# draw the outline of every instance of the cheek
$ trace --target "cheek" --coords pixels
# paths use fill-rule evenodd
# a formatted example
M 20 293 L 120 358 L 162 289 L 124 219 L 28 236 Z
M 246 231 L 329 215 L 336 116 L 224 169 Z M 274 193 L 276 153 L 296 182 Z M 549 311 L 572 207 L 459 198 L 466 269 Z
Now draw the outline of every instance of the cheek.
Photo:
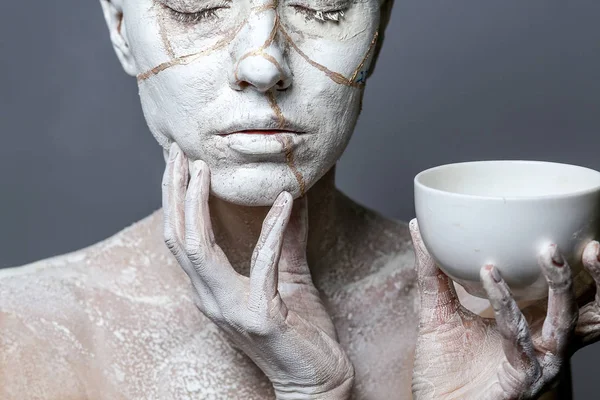
M 223 72 L 227 65 L 227 56 L 221 52 L 217 52 L 198 62 L 169 69 L 147 80 L 139 82 L 139 91 L 143 109 L 150 129 L 156 137 L 165 137 L 171 140 L 175 140 L 183 146 L 193 146 L 203 128 L 201 124 L 211 125 L 211 121 L 221 118 L 218 114 L 221 110 L 208 106 L 218 101 L 225 85 Z M 164 140 L 158 140 L 163 144 Z
M 315 101 L 309 108 L 311 115 L 319 115 L 319 130 L 312 145 L 305 152 L 297 154 L 298 165 L 309 180 L 318 179 L 334 165 L 341 156 L 351 138 L 359 113 L 362 90 L 344 88 L 338 91 L 346 94 L 333 101 Z M 328 108 L 328 113 L 324 115 L 322 109 L 326 103 Z
M 363 93 L 363 89 L 336 84 L 319 71 L 311 73 L 306 73 L 305 79 L 294 88 L 295 94 L 289 98 L 283 98 L 280 102 L 284 115 L 289 118 L 306 122 L 310 124 L 312 134 L 306 146 L 301 146 L 295 150 L 293 156 L 298 169 L 304 177 L 307 186 L 311 186 L 317 180 L 323 176 L 340 158 L 350 139 L 360 111 L 360 102 Z

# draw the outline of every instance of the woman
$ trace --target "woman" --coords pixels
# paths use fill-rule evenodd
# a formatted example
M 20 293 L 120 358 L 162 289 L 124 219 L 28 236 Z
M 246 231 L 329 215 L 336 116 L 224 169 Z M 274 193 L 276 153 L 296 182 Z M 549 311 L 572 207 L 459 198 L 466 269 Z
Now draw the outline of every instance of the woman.
M 574 348 L 596 339 L 594 302 L 582 309 L 576 337 L 572 333 L 577 312 L 568 268 L 553 247 L 545 252 L 541 262 L 553 289 L 544 330 L 545 305 L 534 305 L 526 313 L 532 335 L 492 266 L 481 270 L 496 312 L 497 325 L 462 308 L 449 280 L 434 266 L 419 238 L 416 220 L 410 226 L 418 258 L 415 271 L 408 225 L 384 219 L 349 200 L 334 188 L 334 166 L 349 140 L 359 113 L 365 79 L 372 70 L 392 4 L 376 1 L 272 1 L 101 0 L 113 44 L 126 72 L 137 77 L 143 109 L 150 129 L 165 150 L 167 162 L 163 184 L 163 209 L 106 241 L 75 253 L 37 263 L 3 274 L 2 321 L 3 365 L 19 366 L 12 373 L 5 368 L 2 398 L 105 398 L 378 398 L 534 398 L 547 389 Z M 591 273 L 597 271 L 597 242 L 588 246 L 583 258 Z M 463 305 L 482 313 L 479 303 L 460 291 Z M 581 292 L 591 287 L 589 277 L 581 276 Z

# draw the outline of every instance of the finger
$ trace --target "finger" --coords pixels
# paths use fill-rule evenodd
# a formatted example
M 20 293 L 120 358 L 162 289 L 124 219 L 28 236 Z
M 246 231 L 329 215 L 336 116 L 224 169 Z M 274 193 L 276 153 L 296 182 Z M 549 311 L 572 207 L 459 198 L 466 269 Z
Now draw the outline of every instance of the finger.
M 209 209 L 210 181 L 210 171 L 208 166 L 203 160 L 196 160 L 193 164 L 194 168 L 186 197 L 185 206 L 185 212 L 186 216 L 185 220 L 186 234 L 186 239 L 190 234 L 194 241 L 199 243 L 209 248 L 215 246 L 215 240 Z
M 578 316 L 578 309 L 572 282 L 571 270 L 568 264 L 561 255 L 557 245 L 554 244 L 543 250 L 539 258 L 539 264 L 545 276 L 549 286 L 548 304 L 547 311 L 542 330 L 542 340 L 541 347 L 553 355 L 560 356 L 567 350 L 568 341 L 575 327 Z
M 600 305 L 600 291 L 597 289 L 600 289 L 600 243 L 597 241 L 591 241 L 584 249 L 582 259 L 584 267 L 594 280 L 596 287 L 596 295 L 595 299 L 596 303 Z
M 185 237 L 184 228 L 183 206 L 185 195 L 188 176 L 187 162 L 181 150 L 176 143 L 173 142 L 170 148 L 169 154 L 162 182 L 163 224 L 164 239 L 167 246 L 176 258 L 185 271 L 189 275 L 190 264 L 186 257 L 183 247 L 183 242 Z
M 306 277 L 310 278 L 310 273 L 306 256 L 308 232 L 308 213 L 307 196 L 303 196 L 293 201 L 291 213 L 285 232 L 279 266 L 279 282 L 310 283 L 305 281 Z
M 294 200 L 289 221 L 286 228 L 278 268 L 278 291 L 287 308 L 308 321 L 318 321 L 318 325 L 328 336 L 337 339 L 337 333 L 329 315 L 322 302 L 320 294 L 313 282 L 307 258 L 307 243 L 309 223 L 308 210 L 308 200 L 306 195 Z
M 188 180 L 188 163 L 186 157 L 176 143 L 172 143 L 170 149 L 162 184 L 163 211 L 164 219 L 164 237 L 166 245 L 174 255 L 177 261 L 189 278 L 197 294 L 194 298 L 194 302 L 201 311 L 208 315 L 216 315 L 217 307 L 211 293 L 201 284 L 196 272 L 184 249 L 185 231 L 184 205 L 186 194 L 186 187 Z
M 275 298 L 277 293 L 278 275 L 278 264 L 285 230 L 290 217 L 293 200 L 291 195 L 287 192 L 282 192 L 278 197 L 264 220 L 261 232 L 256 246 L 252 255 L 250 277 L 250 291 L 249 308 L 256 310 L 264 310 L 268 302 Z
M 595 342 L 600 339 L 600 253 L 600 244 L 596 241 L 592 241 L 585 247 L 582 258 L 584 267 L 595 281 L 596 289 L 595 300 L 582 307 L 579 313 L 579 319 L 575 330 L 575 334 L 580 340 L 582 345 L 587 345 Z
M 497 326 L 502 337 L 502 343 L 504 352 L 508 362 L 515 370 L 523 372 L 528 376 L 533 376 L 538 373 L 540 368 L 536 356 L 535 351 L 526 320 L 521 312 L 512 296 L 512 294 L 506 283 L 501 277 L 497 268 L 491 265 L 486 265 L 480 269 L 480 277 L 482 281 L 490 302 L 494 310 Z
M 199 280 L 197 286 L 203 286 L 212 292 L 216 299 L 222 302 L 226 298 L 230 298 L 231 291 L 235 289 L 235 279 L 241 276 L 235 270 L 220 247 L 216 244 L 209 209 L 210 181 L 210 171 L 208 165 L 203 160 L 195 160 L 193 166 L 193 170 L 185 201 L 185 248 L 187 256 L 193 264 L 194 270 Z
M 410 221 L 409 226 L 416 258 L 417 280 L 420 291 L 420 297 L 421 313 L 424 317 L 428 315 L 440 323 L 444 322 L 452 315 L 456 313 L 461 306 L 452 280 L 437 267 L 435 262 L 427 250 L 420 234 L 417 218 Z

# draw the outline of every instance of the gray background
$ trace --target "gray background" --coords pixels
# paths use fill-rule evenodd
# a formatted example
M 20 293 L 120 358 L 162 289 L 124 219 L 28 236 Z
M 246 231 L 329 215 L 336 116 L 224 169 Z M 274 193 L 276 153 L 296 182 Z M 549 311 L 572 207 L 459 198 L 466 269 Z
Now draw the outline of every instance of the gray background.
M 419 171 L 438 164 L 466 160 L 508 158 L 552 160 L 600 168 L 600 23 L 599 0 L 550 0 L 454 1 L 397 0 L 378 68 L 367 89 L 364 110 L 351 143 L 339 164 L 338 184 L 348 195 L 388 216 L 406 219 L 413 217 L 412 178 Z M 107 237 L 160 207 L 160 181 L 163 168 L 162 153 L 147 129 L 141 113 L 135 81 L 123 73 L 112 50 L 97 1 L 63 0 L 56 2 L 1 1 L 0 9 L 0 129 L 3 138 L 0 148 L 0 266 L 18 265 L 81 248 Z M 576 353 L 573 360 L 575 399 L 593 398 L 600 344 Z

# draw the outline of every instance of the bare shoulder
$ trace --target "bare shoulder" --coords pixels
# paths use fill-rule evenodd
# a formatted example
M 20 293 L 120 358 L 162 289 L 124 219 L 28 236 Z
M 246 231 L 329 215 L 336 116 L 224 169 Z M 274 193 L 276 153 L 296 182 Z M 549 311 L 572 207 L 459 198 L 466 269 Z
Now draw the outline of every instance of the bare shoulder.
M 138 222 L 107 239 L 86 248 L 70 253 L 35 262 L 27 265 L 0 270 L 0 310 L 32 320 L 49 319 L 58 323 L 62 319 L 73 321 L 81 318 L 96 319 L 86 311 L 90 305 L 106 294 L 130 299 L 143 297 L 149 292 L 157 293 L 157 287 L 147 288 L 144 284 L 148 280 L 157 279 L 157 274 L 162 273 L 161 280 L 166 285 L 180 283 L 181 276 L 178 269 L 170 268 L 174 263 L 160 238 L 153 242 L 153 234 L 147 235 L 158 216 L 156 213 Z M 148 266 L 144 273 L 140 273 L 140 267 Z M 165 268 L 159 270 L 156 264 L 164 264 Z
M 15 399 L 41 399 L 46 397 L 50 399 L 66 399 L 83 398 L 85 392 L 82 378 L 73 366 L 73 361 L 78 358 L 82 348 L 73 336 L 71 326 L 77 318 L 75 294 L 68 289 L 63 278 L 46 272 L 49 263 L 43 261 L 29 265 L 0 271 L 0 398 L 10 400 Z M 64 351 L 72 346 L 74 351 Z M 61 262 L 60 257 L 52 262 Z
M 0 399 L 20 399 L 70 400 L 75 399 L 113 400 L 139 398 L 157 399 L 220 398 L 270 398 L 272 388 L 262 374 L 247 357 L 231 346 L 218 329 L 200 313 L 194 304 L 189 280 L 165 245 L 162 236 L 162 214 L 155 213 L 112 237 L 83 250 L 24 266 L 0 271 Z
M 94 390 L 102 381 L 104 375 L 93 369 L 103 347 L 116 332 L 110 324 L 111 319 L 126 319 L 131 312 L 131 302 L 135 300 L 156 305 L 166 301 L 156 286 L 149 288 L 144 283 L 158 274 L 154 270 L 142 278 L 138 269 L 151 259 L 160 261 L 162 249 L 137 249 L 135 241 L 156 216 L 152 216 L 95 245 L 67 254 L 35 262 L 27 265 L 0 270 L 0 399 L 42 399 L 67 399 L 95 397 Z M 165 285 L 176 284 L 178 277 L 173 267 L 173 274 L 166 273 Z M 144 288 L 154 293 L 148 297 Z M 109 395 L 109 389 L 100 398 Z M 147 243 L 145 247 L 155 247 Z
M 81 322 L 85 319 L 85 312 L 81 304 L 85 301 L 83 291 L 79 290 L 86 277 L 78 267 L 86 262 L 86 251 L 79 251 L 71 254 L 54 257 L 27 265 L 0 270 L 0 398 L 7 399 L 85 399 L 85 378 L 77 368 L 87 355 L 88 351 L 81 341 L 82 332 L 77 332 L 77 328 L 85 330 L 87 326 Z

